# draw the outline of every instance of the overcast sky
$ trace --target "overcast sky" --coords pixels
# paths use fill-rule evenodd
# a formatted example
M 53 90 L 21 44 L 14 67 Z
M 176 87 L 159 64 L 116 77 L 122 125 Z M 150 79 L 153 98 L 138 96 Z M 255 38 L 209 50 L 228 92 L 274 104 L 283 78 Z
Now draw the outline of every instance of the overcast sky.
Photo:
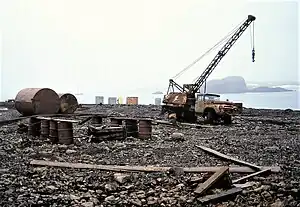
M 20 89 L 27 87 L 49 87 L 61 92 L 76 92 L 104 94 L 130 93 L 135 87 L 142 88 L 156 88 L 166 86 L 170 78 L 210 48 L 250 14 L 256 15 L 255 30 L 256 63 L 251 63 L 251 57 L 250 32 L 249 28 L 225 57 L 209 78 L 221 78 L 233 75 L 240 75 L 249 81 L 299 81 L 298 52 L 298 7 L 297 2 L 272 1 L 212 0 L 109 0 L 0 0 L 0 28 L 2 39 L 2 48 L 0 58 L 2 69 L 2 99 L 13 98 Z M 197 64 L 178 80 L 179 83 L 191 83 L 196 76 L 200 75 L 216 53 L 217 50 Z

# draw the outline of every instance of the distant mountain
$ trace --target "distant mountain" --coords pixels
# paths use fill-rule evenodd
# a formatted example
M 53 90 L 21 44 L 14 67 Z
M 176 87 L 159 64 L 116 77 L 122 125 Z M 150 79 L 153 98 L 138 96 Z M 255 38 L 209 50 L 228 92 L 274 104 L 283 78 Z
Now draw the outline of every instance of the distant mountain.
M 234 93 L 261 92 L 280 92 L 291 91 L 284 88 L 278 87 L 270 87 L 264 86 L 252 87 L 248 87 L 244 78 L 240 76 L 230 76 L 225 78 L 217 80 L 211 80 L 207 82 L 207 88 L 206 92 L 211 93 L 225 94 L 228 93 Z M 203 86 L 201 89 L 202 93 L 204 89 L 204 87 Z
M 281 92 L 292 91 L 284 88 L 278 87 L 255 87 L 257 88 L 249 89 L 249 92 Z

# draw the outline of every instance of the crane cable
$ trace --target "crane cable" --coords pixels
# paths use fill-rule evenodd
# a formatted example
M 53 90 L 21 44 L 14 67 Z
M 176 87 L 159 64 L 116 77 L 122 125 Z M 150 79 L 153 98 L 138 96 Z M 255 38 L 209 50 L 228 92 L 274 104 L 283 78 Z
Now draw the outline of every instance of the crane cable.
M 229 39 L 229 38 L 240 26 L 245 20 L 244 20 L 239 24 L 231 31 L 217 43 L 211 48 L 195 60 L 190 64 L 187 66 L 173 77 L 172 79 L 175 79 L 180 77 L 183 73 L 189 69 L 198 62 L 204 57 L 209 54 L 209 53 L 215 49 L 221 44 L 225 42 L 225 41 Z
M 255 62 L 255 52 L 254 37 L 254 21 L 251 26 L 250 24 L 250 37 L 252 52 L 252 62 Z
M 252 62 L 255 62 L 255 54 L 254 39 L 254 22 L 252 23 L 253 25 L 250 25 L 250 39 L 252 51 Z M 194 82 L 198 79 L 199 79 L 200 76 L 199 76 L 192 81 Z M 233 33 L 232 31 L 231 34 Z M 205 81 L 206 83 L 206 80 Z

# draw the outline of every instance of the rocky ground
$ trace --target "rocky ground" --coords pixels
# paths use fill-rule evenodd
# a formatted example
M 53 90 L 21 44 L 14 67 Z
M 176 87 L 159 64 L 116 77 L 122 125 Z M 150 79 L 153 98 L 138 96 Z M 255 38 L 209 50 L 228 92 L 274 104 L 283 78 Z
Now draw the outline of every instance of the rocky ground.
M 299 136 L 300 130 L 300 112 L 293 111 L 245 109 L 242 115 L 234 118 L 232 126 L 214 126 L 201 129 L 191 128 L 176 128 L 171 126 L 161 125 L 154 126 L 152 139 L 142 140 L 134 138 L 128 138 L 123 141 L 104 141 L 100 143 L 91 143 L 82 128 L 76 128 L 76 141 L 74 145 L 52 145 L 47 141 L 16 133 L 16 124 L 5 125 L 0 128 L 0 206 L 146 206 L 201 206 L 194 191 L 199 182 L 204 182 L 209 175 L 205 173 L 201 174 L 142 173 L 128 173 L 123 175 L 113 172 L 105 172 L 97 170 L 39 167 L 30 166 L 29 162 L 34 159 L 68 162 L 78 162 L 94 164 L 121 165 L 146 165 L 183 167 L 234 165 L 230 162 L 225 162 L 198 149 L 195 145 L 203 145 L 219 151 L 225 154 L 262 166 L 280 166 L 283 172 L 266 176 L 258 176 L 251 179 L 253 186 L 245 189 L 233 199 L 206 205 L 211 206 L 270 206 L 274 207 L 287 206 L 300 206 L 300 141 Z M 121 116 L 134 116 L 159 118 L 160 107 L 156 106 L 99 106 L 82 112 L 101 112 Z M 2 113 L 1 120 L 17 117 L 17 112 L 12 110 Z M 220 189 L 213 189 L 207 194 L 216 193 Z M 238 174 L 232 174 L 232 178 L 242 177 Z

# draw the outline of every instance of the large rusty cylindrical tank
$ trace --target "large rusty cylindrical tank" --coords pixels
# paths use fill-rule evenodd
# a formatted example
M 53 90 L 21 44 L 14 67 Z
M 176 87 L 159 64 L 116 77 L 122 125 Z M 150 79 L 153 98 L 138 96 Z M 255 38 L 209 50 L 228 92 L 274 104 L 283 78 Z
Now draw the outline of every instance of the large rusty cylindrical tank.
M 57 93 L 53 90 L 49 88 L 25 88 L 18 92 L 15 99 L 15 107 L 18 112 L 25 116 L 35 115 L 42 114 L 55 114 L 59 111 L 60 103 L 59 97 Z
M 75 112 L 78 107 L 78 102 L 76 96 L 72 95 L 74 94 L 67 93 L 63 93 L 65 94 L 59 94 L 60 102 L 60 108 L 59 113 L 66 114 L 70 114 Z

